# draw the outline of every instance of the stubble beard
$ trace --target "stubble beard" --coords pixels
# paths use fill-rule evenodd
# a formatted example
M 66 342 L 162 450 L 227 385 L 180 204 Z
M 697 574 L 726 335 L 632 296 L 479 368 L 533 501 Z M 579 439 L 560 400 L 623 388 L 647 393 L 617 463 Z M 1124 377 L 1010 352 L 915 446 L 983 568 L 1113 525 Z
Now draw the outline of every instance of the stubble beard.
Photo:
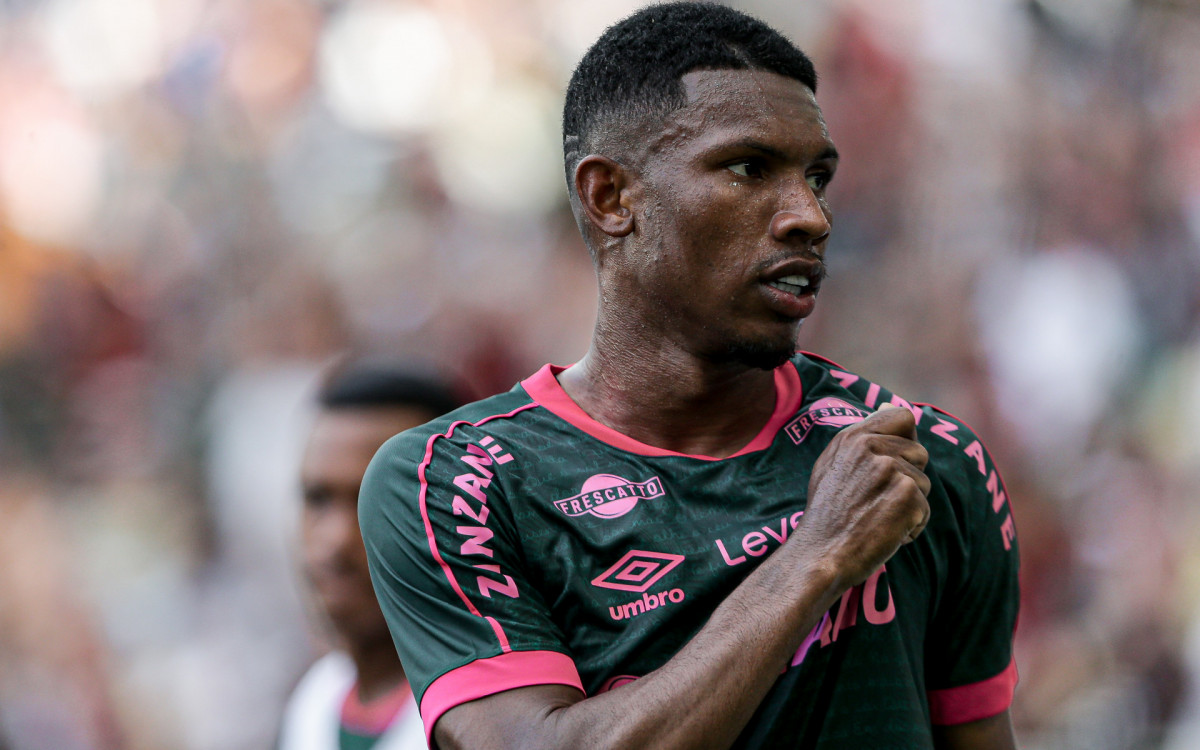
M 780 367 L 794 357 L 797 351 L 796 338 L 792 337 L 790 341 L 755 339 L 738 339 L 730 341 L 725 348 L 714 355 L 711 360 L 720 364 L 733 364 L 770 371 Z

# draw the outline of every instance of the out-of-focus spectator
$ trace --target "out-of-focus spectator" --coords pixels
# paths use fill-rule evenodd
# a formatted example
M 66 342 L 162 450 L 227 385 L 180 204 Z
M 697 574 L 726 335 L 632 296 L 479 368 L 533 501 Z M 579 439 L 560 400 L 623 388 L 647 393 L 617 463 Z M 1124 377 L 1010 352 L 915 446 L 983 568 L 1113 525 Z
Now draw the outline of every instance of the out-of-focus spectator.
M 416 750 L 427 746 L 423 724 L 373 589 L 358 523 L 358 494 L 364 472 L 378 448 L 391 436 L 448 412 L 462 403 L 443 382 L 404 368 L 399 364 L 363 360 L 347 362 L 335 368 L 321 388 L 318 411 L 310 434 L 300 472 L 303 501 L 300 526 L 300 544 L 303 573 L 321 616 L 332 628 L 335 648 L 311 666 L 294 692 L 285 714 L 278 745 L 279 750 L 331 750 L 372 747 L 378 750 Z
M 9 473 L 0 477 L 0 746 L 13 750 L 121 748 L 123 739 L 110 685 L 108 648 L 70 570 L 65 536 L 51 506 L 45 482 L 34 476 Z

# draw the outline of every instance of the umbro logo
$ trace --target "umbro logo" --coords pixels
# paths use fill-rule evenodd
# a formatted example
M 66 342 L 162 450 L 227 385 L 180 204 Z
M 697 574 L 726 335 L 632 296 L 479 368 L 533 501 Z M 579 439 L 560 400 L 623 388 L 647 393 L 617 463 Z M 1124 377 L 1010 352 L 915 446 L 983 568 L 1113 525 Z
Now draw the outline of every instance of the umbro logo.
M 597 474 L 587 479 L 583 484 L 580 493 L 554 502 L 555 507 L 567 516 L 576 517 L 585 514 L 589 514 L 602 518 L 614 518 L 624 515 L 632 510 L 640 500 L 656 498 L 665 494 L 661 481 L 657 476 L 641 482 L 634 482 L 619 476 L 610 474 Z
M 644 592 L 674 568 L 684 561 L 685 555 L 639 550 L 631 550 L 616 563 L 599 576 L 592 580 L 592 584 L 599 587 L 634 592 Z
M 685 560 L 685 555 L 639 550 L 631 550 L 602 574 L 591 581 L 594 586 L 622 591 L 627 591 L 641 594 L 640 598 L 608 607 L 608 614 L 613 621 L 626 620 L 656 609 L 685 601 L 686 595 L 682 588 L 671 588 L 653 592 L 647 592 L 652 586 Z

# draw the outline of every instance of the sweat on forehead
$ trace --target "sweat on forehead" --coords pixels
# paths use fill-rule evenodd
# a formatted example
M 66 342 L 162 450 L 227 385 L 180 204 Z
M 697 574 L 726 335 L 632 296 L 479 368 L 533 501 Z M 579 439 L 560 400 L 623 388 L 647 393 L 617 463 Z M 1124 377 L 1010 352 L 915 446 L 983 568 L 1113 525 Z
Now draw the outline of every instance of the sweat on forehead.
M 774 121 L 785 122 L 791 133 L 810 132 L 828 142 L 828 135 L 822 115 L 812 92 L 793 79 L 769 72 L 756 70 L 711 70 L 691 71 L 683 77 L 687 103 L 647 125 L 629 147 L 635 159 L 669 150 L 671 146 L 690 141 L 715 145 L 728 143 L 731 139 L 745 142 L 770 140 Z
M 563 116 L 564 159 L 569 184 L 577 162 L 614 134 L 614 126 L 628 126 L 664 115 L 687 102 L 682 79 L 689 71 L 760 69 L 798 80 L 815 93 L 816 75 L 810 60 L 779 32 L 752 16 L 720 5 L 696 2 L 683 2 L 649 6 L 609 28 L 586 53 L 574 71 L 567 92 Z

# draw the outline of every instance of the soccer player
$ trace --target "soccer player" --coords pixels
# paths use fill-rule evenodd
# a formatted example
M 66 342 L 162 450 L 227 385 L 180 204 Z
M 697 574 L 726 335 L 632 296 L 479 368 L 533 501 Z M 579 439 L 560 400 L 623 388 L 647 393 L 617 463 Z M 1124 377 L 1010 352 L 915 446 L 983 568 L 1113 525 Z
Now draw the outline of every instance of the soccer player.
M 789 41 L 761 22 L 720 5 L 677 3 L 647 7 L 606 31 L 579 63 L 568 88 L 563 121 L 566 168 L 574 213 L 594 260 L 601 294 L 591 349 L 570 368 L 547 366 L 508 391 L 390 440 L 371 463 L 359 510 L 375 586 L 415 690 L 429 737 L 441 748 L 1013 748 L 1009 709 L 1016 679 L 1011 646 L 1017 607 L 1017 548 L 1007 496 L 989 455 L 965 424 L 931 407 L 916 405 L 824 359 L 795 351 L 797 334 L 822 285 L 832 219 L 825 192 L 839 161 L 816 102 L 813 66 Z
M 301 543 L 303 572 L 320 610 L 327 617 L 343 649 L 334 651 L 317 661 L 304 676 L 289 702 L 279 739 L 279 750 L 416 750 L 427 746 L 417 707 L 371 585 L 364 548 L 357 521 L 358 492 L 365 469 L 375 452 L 391 436 L 437 417 L 461 404 L 444 385 L 426 377 L 413 375 L 386 365 L 360 361 L 335 370 L 322 387 L 316 419 L 302 460 L 301 481 L 303 492 Z

